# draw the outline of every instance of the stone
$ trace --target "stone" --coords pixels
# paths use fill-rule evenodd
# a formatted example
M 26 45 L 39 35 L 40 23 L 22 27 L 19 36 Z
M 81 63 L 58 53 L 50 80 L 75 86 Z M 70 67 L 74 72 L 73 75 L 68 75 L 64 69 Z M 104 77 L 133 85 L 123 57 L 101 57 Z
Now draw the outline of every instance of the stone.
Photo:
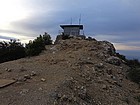
M 91 81 L 92 80 L 90 76 L 86 78 L 87 81 Z
M 101 79 L 98 79 L 97 82 L 101 84 L 101 83 L 105 82 Z
M 107 72 L 108 75 L 112 75 L 112 69 L 108 69 Z
M 80 62 L 77 63 L 81 65 L 86 64 L 93 64 L 93 62 L 89 60 L 84 60 Z
M 107 88 L 108 90 L 107 85 L 103 84 L 102 87 L 102 89 L 107 90 Z
M 30 75 L 32 76 L 36 76 L 37 75 L 35 71 L 32 71 Z
M 89 51 L 96 51 L 98 49 L 95 47 L 91 48 L 90 47 Z
M 95 73 L 96 73 L 96 71 L 95 67 L 92 67 L 92 72 Z
M 90 57 L 86 58 L 89 60 L 92 60 L 92 58 Z
M 0 79 L 0 88 L 2 88 L 12 84 L 16 82 L 16 80 L 4 79 Z
M 27 74 L 23 76 L 25 77 L 24 78 L 28 79 L 32 79 L 31 78 L 29 74 Z
M 8 72 L 11 72 L 12 70 L 8 68 L 4 69 Z
M 20 77 L 16 80 L 19 82 L 23 82 L 27 80 L 27 79 L 23 77 Z
M 50 50 L 53 51 L 58 51 L 58 49 L 54 46 L 55 47 L 51 47 Z
M 47 80 L 43 78 L 42 79 L 41 77 L 41 81 L 44 82 Z
M 114 80 L 116 80 L 116 77 L 112 75 L 110 77 Z
M 121 60 L 117 57 L 113 56 L 110 56 L 110 57 L 106 59 L 106 62 L 111 64 L 119 66 L 121 64 Z
M 105 53 L 112 55 L 115 55 L 115 51 L 116 51 L 112 43 L 111 43 L 107 41 L 101 41 L 102 45 L 104 49 Z
M 97 68 L 104 68 L 104 64 L 103 63 L 100 63 L 95 65 Z
M 24 95 L 29 92 L 29 89 L 22 89 L 20 92 L 21 95 Z
M 77 98 L 75 97 L 73 97 L 73 101 L 76 102 L 77 100 Z
M 7 69 L 9 68 L 5 68 L 5 71 L 9 70 Z
M 66 101 L 68 100 L 68 96 L 64 95 L 61 97 L 61 100 Z
M 95 53 L 97 57 L 101 58 L 99 59 L 103 59 L 107 58 L 108 55 L 107 55 L 102 52 L 97 53 L 99 52 Z
M 43 89 L 41 87 L 37 90 L 42 91 Z

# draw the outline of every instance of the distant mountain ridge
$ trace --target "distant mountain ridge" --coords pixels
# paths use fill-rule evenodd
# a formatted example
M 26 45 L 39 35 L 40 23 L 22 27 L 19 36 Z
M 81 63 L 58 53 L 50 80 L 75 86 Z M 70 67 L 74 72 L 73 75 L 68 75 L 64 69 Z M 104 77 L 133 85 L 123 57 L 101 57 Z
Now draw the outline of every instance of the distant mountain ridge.
M 116 52 L 118 52 L 123 55 L 125 55 L 127 59 L 138 59 L 140 62 L 140 51 L 136 50 L 138 51 L 133 50 L 135 51 L 131 50 L 132 51 L 128 50 L 119 50 Z

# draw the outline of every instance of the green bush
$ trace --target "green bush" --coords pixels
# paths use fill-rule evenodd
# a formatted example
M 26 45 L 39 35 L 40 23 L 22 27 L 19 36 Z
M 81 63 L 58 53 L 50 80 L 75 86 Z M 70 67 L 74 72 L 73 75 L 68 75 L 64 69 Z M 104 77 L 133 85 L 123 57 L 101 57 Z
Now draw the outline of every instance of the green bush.
M 116 53 L 117 57 L 118 57 L 126 62 L 126 66 L 127 64 L 130 68 L 128 71 L 128 78 L 134 82 L 139 84 L 140 82 L 140 63 L 138 59 L 129 60 L 125 58 L 125 56 L 118 53 Z
M 0 42 L 0 63 L 8 61 L 14 60 L 25 57 L 26 55 L 24 46 L 21 44 L 22 43 L 16 40 L 11 39 L 10 42 Z
M 29 43 L 24 47 L 19 40 L 12 39 L 8 42 L 2 41 L 4 42 L 0 42 L 0 63 L 8 61 L 14 60 L 28 56 L 33 56 L 37 55 L 42 52 L 42 50 L 46 49 L 45 48 L 45 45 L 49 45 L 52 44 L 51 36 L 45 32 L 45 34 L 43 36 L 41 35 L 34 40 L 33 41 L 29 41 Z
M 125 61 L 126 61 L 126 57 L 125 56 L 118 53 L 116 53 L 116 56 Z
M 133 81 L 133 82 L 140 83 L 140 68 L 132 68 L 132 66 L 128 73 L 129 78 Z
M 138 59 L 135 59 L 131 60 L 125 60 L 127 61 L 127 65 L 131 67 L 140 67 L 140 63 Z
M 53 43 L 52 42 L 51 38 L 49 34 L 45 33 L 43 36 L 41 35 L 34 40 L 33 41 L 29 41 L 28 45 L 27 43 L 26 46 L 26 52 L 27 56 L 34 56 L 39 55 L 39 53 L 43 52 L 41 51 L 45 49 L 45 45 L 49 45 Z
M 127 60 L 127 64 L 130 68 L 130 70 L 128 70 L 128 77 L 134 82 L 138 83 L 139 85 L 140 81 L 140 62 L 136 59 L 132 60 Z
M 27 56 L 34 56 L 40 54 L 38 53 L 42 53 L 40 52 L 45 49 L 45 44 L 43 39 L 41 35 L 38 37 L 37 36 L 37 40 L 36 38 L 33 42 L 31 41 L 27 44 L 26 45 L 26 52 Z
M 52 44 L 51 36 L 47 33 L 45 31 L 45 33 L 42 38 L 43 38 L 45 45 L 49 45 Z

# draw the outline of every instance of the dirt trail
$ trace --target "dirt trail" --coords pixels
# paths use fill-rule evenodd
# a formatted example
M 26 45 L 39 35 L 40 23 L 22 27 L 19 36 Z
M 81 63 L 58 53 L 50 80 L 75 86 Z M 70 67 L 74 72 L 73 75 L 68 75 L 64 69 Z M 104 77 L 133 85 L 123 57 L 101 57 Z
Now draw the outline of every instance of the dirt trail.
M 16 80 L 16 83 L 0 89 L 0 105 L 139 105 L 138 101 L 134 99 L 134 96 L 137 96 L 140 92 L 138 85 L 126 79 L 126 72 L 128 68 L 123 62 L 123 61 L 116 57 L 114 47 L 110 43 L 97 41 L 95 40 L 91 41 L 85 40 L 70 39 L 68 40 L 61 40 L 58 44 L 54 45 L 46 46 L 46 50 L 38 56 L 34 57 L 26 58 L 21 59 L 0 64 L 0 79 L 12 79 Z M 115 62 L 113 61 L 115 58 Z

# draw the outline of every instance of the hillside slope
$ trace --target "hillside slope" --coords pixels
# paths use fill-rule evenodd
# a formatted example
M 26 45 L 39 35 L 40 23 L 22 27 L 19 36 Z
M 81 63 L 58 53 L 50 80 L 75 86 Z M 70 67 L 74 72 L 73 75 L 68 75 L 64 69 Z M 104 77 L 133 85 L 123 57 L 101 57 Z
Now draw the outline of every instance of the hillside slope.
M 35 57 L 25 58 L 13 61 L 0 64 L 0 79 L 13 79 L 17 82 L 9 86 L 0 88 L 0 104 L 3 105 L 140 105 L 135 98 L 136 96 L 140 95 L 140 90 L 138 85 L 128 80 L 126 74 L 129 67 L 125 65 L 125 62 L 117 57 L 116 56 L 115 49 L 112 44 L 106 41 L 87 40 L 71 39 L 65 40 L 59 40 L 56 45 L 52 45 L 46 46 L 46 50 L 40 55 Z

